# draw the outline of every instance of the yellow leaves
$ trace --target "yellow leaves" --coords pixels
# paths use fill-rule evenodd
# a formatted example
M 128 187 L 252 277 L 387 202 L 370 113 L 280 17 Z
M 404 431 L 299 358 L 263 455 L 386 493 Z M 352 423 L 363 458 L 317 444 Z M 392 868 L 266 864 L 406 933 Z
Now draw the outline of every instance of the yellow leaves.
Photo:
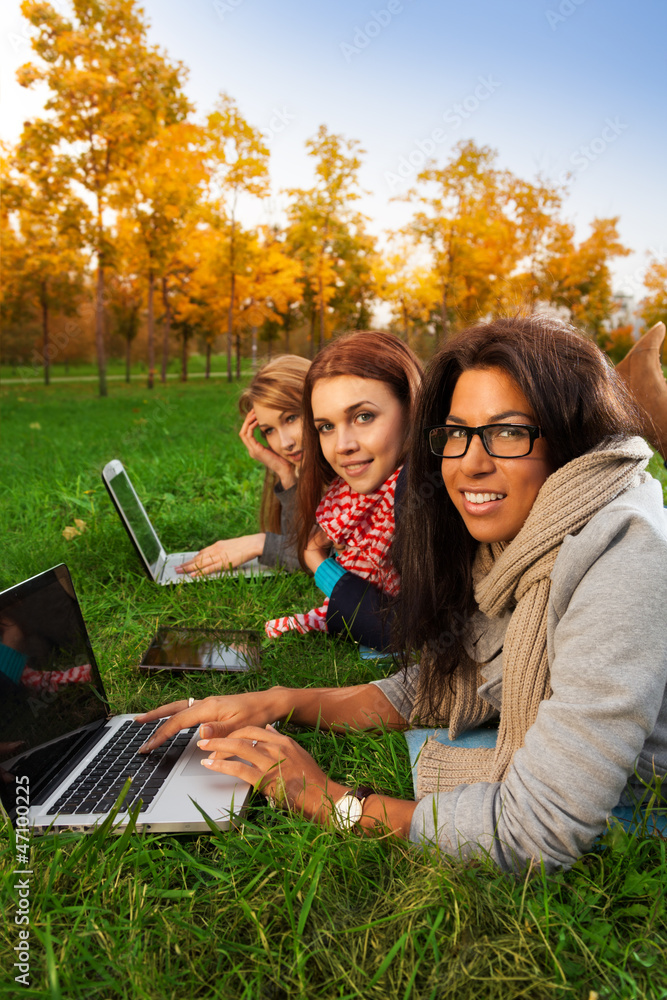
M 41 424 L 38 422 L 33 422 L 29 424 L 29 428 L 32 430 L 41 430 Z
M 87 523 L 83 519 L 75 518 L 74 521 L 74 526 L 66 526 L 62 532 L 62 536 L 69 542 L 87 530 Z

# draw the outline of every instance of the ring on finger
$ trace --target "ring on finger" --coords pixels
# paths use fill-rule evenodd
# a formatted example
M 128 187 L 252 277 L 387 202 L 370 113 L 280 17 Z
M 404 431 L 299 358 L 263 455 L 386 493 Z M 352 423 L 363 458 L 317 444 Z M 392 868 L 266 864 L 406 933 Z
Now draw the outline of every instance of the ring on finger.
M 195 701 L 195 698 L 193 697 L 189 697 L 188 700 L 188 708 L 191 708 Z
M 257 746 L 258 741 L 259 740 L 255 739 L 251 742 L 251 747 L 253 748 Z

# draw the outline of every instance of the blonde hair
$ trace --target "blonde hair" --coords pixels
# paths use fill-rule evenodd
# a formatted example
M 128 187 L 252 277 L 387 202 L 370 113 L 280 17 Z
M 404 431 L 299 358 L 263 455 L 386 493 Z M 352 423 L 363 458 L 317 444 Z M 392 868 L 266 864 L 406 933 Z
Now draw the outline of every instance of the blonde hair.
M 265 364 L 255 375 L 250 383 L 242 393 L 239 400 L 239 410 L 243 416 L 247 415 L 256 403 L 282 411 L 287 410 L 301 414 L 304 384 L 311 362 L 303 357 L 291 354 L 278 356 Z M 280 504 L 275 496 L 274 488 L 279 478 L 267 468 L 265 476 L 260 507 L 260 530 L 280 533 Z

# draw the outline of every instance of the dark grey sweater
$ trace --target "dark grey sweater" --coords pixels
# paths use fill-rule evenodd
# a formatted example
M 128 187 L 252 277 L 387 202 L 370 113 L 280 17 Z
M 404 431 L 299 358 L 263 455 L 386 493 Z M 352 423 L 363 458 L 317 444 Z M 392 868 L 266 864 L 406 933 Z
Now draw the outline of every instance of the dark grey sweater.
M 266 532 L 264 548 L 259 560 L 263 565 L 272 566 L 282 566 L 289 570 L 297 570 L 301 568 L 297 554 L 294 534 L 296 511 L 296 485 L 286 490 L 278 482 L 273 490 L 280 504 L 280 519 L 281 533 Z
M 608 815 L 617 805 L 627 805 L 643 791 L 642 781 L 667 774 L 667 518 L 659 483 L 646 475 L 643 482 L 606 505 L 576 536 L 566 536 L 552 572 L 547 635 L 552 697 L 542 702 L 538 714 L 503 783 L 480 782 L 422 798 L 413 815 L 410 836 L 415 842 L 437 842 L 442 851 L 467 857 L 487 852 L 503 870 L 519 869 L 526 861 L 543 859 L 546 869 L 572 865 L 604 829 Z M 405 719 L 410 715 L 414 702 L 418 670 L 416 666 L 406 678 L 401 674 L 375 682 Z M 501 654 L 489 665 L 480 695 L 498 708 L 502 682 Z M 503 643 L 496 633 L 507 624 L 496 621 L 488 636 L 497 647 Z M 476 659 L 483 661 L 495 652 L 478 643 Z

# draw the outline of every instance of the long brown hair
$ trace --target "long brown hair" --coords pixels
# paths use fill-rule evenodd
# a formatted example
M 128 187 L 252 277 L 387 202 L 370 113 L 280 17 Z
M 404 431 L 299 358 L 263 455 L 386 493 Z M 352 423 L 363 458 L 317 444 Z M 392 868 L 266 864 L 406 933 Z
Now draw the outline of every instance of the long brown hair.
M 501 319 L 464 330 L 435 356 L 425 375 L 415 418 L 406 490 L 393 547 L 394 560 L 401 575 L 401 593 L 397 599 L 393 641 L 407 665 L 412 655 L 426 646 L 432 655 L 422 659 L 427 702 L 432 712 L 440 704 L 447 679 L 463 659 L 466 625 L 476 608 L 473 594 L 472 565 L 478 543 L 470 535 L 443 485 L 440 458 L 432 454 L 422 428 L 446 422 L 456 381 L 465 370 L 498 368 L 511 378 L 526 397 L 549 445 L 550 458 L 556 470 L 610 436 L 637 432 L 637 412 L 623 384 L 598 347 L 571 326 L 543 315 L 522 319 Z
M 312 406 L 312 391 L 317 380 L 349 375 L 384 382 L 404 407 L 408 430 L 422 375 L 420 362 L 410 348 L 394 334 L 377 331 L 354 331 L 346 334 L 329 343 L 314 359 L 306 377 L 303 395 L 303 425 L 302 436 L 304 459 L 298 485 L 298 549 L 301 560 L 312 529 L 317 507 L 326 489 L 335 478 L 335 474 L 322 452 L 317 431 L 314 425 Z M 408 432 L 405 448 L 407 453 L 409 436 Z
M 289 411 L 301 414 L 304 384 L 311 362 L 297 355 L 280 355 L 265 364 L 255 375 L 239 398 L 239 410 L 244 417 L 256 403 L 282 411 Z M 274 488 L 279 478 L 268 468 L 265 475 L 260 508 L 260 530 L 280 533 L 280 505 L 275 496 Z

